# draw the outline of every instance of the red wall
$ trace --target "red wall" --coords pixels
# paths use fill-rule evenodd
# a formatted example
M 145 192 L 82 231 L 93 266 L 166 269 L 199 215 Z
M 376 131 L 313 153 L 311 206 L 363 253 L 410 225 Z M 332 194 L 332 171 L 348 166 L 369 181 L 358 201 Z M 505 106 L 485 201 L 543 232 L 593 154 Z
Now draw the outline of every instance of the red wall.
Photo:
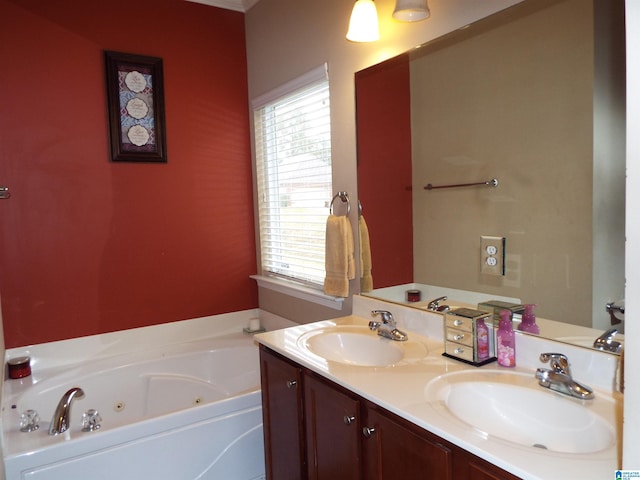
M 363 208 L 363 214 L 369 228 L 372 259 L 372 273 L 374 289 L 413 282 L 412 173 L 409 57 L 404 55 L 356 73 L 356 97 L 358 136 L 357 140 L 358 156 L 358 196 Z
M 0 288 L 7 348 L 257 307 L 257 289 L 249 276 L 256 270 L 243 14 L 180 0 L 112 0 L 84 5 L 73 0 L 0 0 L 0 185 L 10 186 L 12 198 L 0 201 Z M 168 164 L 111 163 L 109 159 L 103 53 L 105 49 L 163 58 Z

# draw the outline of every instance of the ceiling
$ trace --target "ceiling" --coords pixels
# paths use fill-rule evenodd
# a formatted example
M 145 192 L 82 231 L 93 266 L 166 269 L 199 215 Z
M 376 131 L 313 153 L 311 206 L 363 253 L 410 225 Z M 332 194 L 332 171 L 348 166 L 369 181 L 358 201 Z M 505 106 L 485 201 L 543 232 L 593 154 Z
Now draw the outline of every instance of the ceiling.
M 242 12 L 247 12 L 252 6 L 256 4 L 259 0 L 186 0 L 188 1 L 222 8 Z

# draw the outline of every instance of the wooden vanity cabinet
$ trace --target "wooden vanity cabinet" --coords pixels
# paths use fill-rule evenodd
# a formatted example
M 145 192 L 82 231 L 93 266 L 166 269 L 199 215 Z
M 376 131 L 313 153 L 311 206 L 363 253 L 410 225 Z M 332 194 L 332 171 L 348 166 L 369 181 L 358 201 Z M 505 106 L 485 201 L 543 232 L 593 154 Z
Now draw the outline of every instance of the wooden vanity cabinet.
M 347 391 L 341 389 L 310 373 L 304 373 L 304 401 L 307 478 L 311 480 L 362 480 L 361 440 L 360 411 L 360 401 Z
M 444 479 L 452 480 L 452 450 L 439 437 L 432 435 L 407 421 L 390 413 L 374 404 L 367 402 L 364 414 L 363 440 L 364 462 L 364 478 L 368 480 Z
M 518 480 L 518 478 L 346 389 L 260 345 L 262 389 L 267 480 L 503 480 Z M 296 381 L 295 388 L 289 388 L 289 381 Z
M 260 347 L 261 388 L 262 392 L 263 426 L 265 441 L 266 471 L 267 479 L 278 480 L 300 480 L 304 478 L 305 467 L 303 411 L 302 368 L 270 351 Z

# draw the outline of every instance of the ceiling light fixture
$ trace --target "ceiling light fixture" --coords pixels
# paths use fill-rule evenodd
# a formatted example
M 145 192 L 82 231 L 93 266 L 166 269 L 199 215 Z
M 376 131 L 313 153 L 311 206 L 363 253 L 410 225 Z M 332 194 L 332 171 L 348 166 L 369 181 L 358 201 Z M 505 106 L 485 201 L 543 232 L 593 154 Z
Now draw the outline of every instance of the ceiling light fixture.
M 392 15 L 394 19 L 407 22 L 413 22 L 423 20 L 430 17 L 430 11 L 428 7 L 427 0 L 396 0 L 396 6 Z
M 377 41 L 379 37 L 378 19 L 376 7 L 373 0 L 357 0 L 354 5 L 350 19 L 348 32 L 346 36 L 347 39 L 354 42 L 370 42 Z

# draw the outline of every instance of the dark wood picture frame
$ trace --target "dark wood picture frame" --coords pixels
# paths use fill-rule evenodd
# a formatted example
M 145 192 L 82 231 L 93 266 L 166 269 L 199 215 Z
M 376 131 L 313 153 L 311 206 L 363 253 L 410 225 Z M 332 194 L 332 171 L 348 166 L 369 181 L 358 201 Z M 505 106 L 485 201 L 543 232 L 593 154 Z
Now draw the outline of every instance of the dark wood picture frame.
M 115 162 L 167 162 L 165 129 L 163 66 L 161 58 L 110 51 L 105 51 L 106 79 L 111 155 L 111 160 Z

